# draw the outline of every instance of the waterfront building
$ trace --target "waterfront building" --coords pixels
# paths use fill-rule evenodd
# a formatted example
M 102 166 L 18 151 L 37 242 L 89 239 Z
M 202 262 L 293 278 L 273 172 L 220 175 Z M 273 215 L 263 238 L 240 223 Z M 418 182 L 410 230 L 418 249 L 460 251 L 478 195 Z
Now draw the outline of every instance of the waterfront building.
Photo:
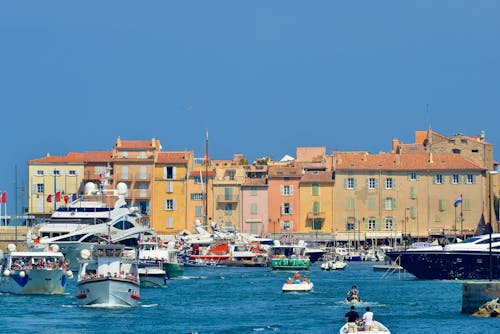
M 28 161 L 28 213 L 38 218 L 50 216 L 54 210 L 70 201 L 83 191 L 83 185 L 91 179 L 86 179 L 86 175 L 85 171 L 90 172 L 85 166 L 87 161 L 94 163 L 94 162 L 109 159 L 110 152 L 89 152 L 79 153 L 71 152 L 64 156 L 53 156 L 49 154 L 44 157 Z
M 247 165 L 243 166 L 245 173 L 245 178 L 241 186 L 241 190 L 242 232 L 262 235 L 265 236 L 269 233 L 273 233 L 274 237 L 276 234 L 276 225 L 269 226 L 268 199 L 267 170 L 267 165 L 261 164 L 256 164 L 252 165 Z
M 143 223 L 150 224 L 151 216 L 152 185 L 154 165 L 158 154 L 161 150 L 161 145 L 159 140 L 154 138 L 150 140 L 123 140 L 118 137 L 112 151 L 112 156 L 114 188 L 120 182 L 125 183 L 129 189 L 125 199 L 130 206 L 138 207 L 142 215 Z
M 286 166 L 270 165 L 268 171 L 268 205 L 270 230 L 274 228 L 274 224 L 278 225 L 280 234 L 287 234 L 298 233 L 300 230 L 300 196 L 299 187 L 302 176 L 301 169 L 293 165 L 293 161 Z
M 186 222 L 187 210 L 187 176 L 189 168 L 192 163 L 193 152 L 185 151 L 183 152 L 158 152 L 154 170 L 153 193 L 151 205 L 151 215 L 152 227 L 160 234 L 177 234 L 183 230 L 188 229 Z
M 209 229 L 209 221 L 213 216 L 213 181 L 216 174 L 211 165 L 211 161 L 206 156 L 203 158 L 194 158 L 192 168 L 188 168 L 187 183 L 187 200 L 186 230 L 193 232 L 195 229 L 195 222 L 199 221 L 205 229 Z
M 485 168 L 463 157 L 451 154 L 416 153 L 412 154 L 381 153 L 373 155 L 366 152 L 335 152 L 334 157 L 335 172 L 334 207 L 335 236 L 337 240 L 361 242 L 365 240 L 376 242 L 383 240 L 400 240 L 403 235 L 419 238 L 424 238 L 431 234 L 443 233 L 464 236 L 473 235 L 479 226 L 484 225 L 483 204 L 484 200 Z M 461 206 L 454 205 L 460 197 Z

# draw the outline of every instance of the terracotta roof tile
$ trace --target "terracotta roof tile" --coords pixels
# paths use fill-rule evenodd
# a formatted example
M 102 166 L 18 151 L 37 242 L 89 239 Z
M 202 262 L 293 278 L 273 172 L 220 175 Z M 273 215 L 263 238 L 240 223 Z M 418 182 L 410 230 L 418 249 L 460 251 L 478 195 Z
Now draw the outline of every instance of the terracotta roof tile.
M 268 177 L 271 178 L 282 178 L 286 177 L 301 178 L 302 176 L 301 169 L 297 167 L 277 166 L 269 166 L 268 173 Z
M 266 187 L 268 186 L 267 181 L 265 178 L 245 178 L 245 179 L 242 184 L 242 186 L 253 187 Z
M 302 176 L 301 183 L 334 183 L 333 177 L 332 176 L 332 172 L 329 172 L 325 171 L 323 172 L 307 172 Z
M 153 144 L 151 140 L 121 140 L 121 143 L 119 147 L 116 148 L 120 149 L 146 149 L 153 148 Z
M 110 161 L 111 157 L 111 152 L 85 152 L 81 153 L 75 152 L 71 152 L 64 156 L 51 156 L 49 155 L 45 157 L 31 160 L 28 161 L 28 163 L 73 163 L 96 162 L 106 162 Z
M 188 162 L 189 152 L 159 152 L 158 155 L 157 159 L 157 163 L 184 163 Z
M 452 154 L 432 154 L 432 162 L 430 162 L 431 155 L 427 154 L 402 154 L 382 153 L 374 155 L 364 152 L 359 152 L 351 153 L 345 152 L 343 153 L 335 153 L 335 169 L 338 170 L 425 170 L 485 170 L 482 167 L 463 157 Z

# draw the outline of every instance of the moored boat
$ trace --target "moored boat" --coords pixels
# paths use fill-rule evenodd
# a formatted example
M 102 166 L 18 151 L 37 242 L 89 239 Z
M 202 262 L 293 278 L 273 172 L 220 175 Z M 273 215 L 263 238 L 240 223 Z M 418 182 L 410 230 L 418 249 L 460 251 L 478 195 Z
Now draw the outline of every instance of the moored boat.
M 323 271 L 327 271 L 344 270 L 347 266 L 348 265 L 345 261 L 337 260 L 326 260 L 321 263 L 321 266 L 320 266 Z
M 365 330 L 363 323 L 358 323 L 358 326 L 357 331 L 362 332 L 368 334 L 390 334 L 389 330 L 386 326 L 381 323 L 377 321 L 373 321 L 372 329 L 370 330 Z M 344 334 L 348 333 L 348 325 L 346 322 L 340 329 L 339 334 Z
M 392 251 L 385 253 L 394 262 L 396 262 L 407 271 L 420 279 L 439 279 L 443 280 L 456 279 L 466 280 L 495 279 L 500 279 L 500 234 L 491 234 L 491 251 L 490 248 L 490 238 L 489 234 L 472 237 L 460 242 L 446 245 L 421 245 L 400 251 Z
M 139 267 L 138 270 L 140 282 L 140 287 L 151 288 L 166 287 L 167 275 L 164 269 L 162 269 L 162 262 L 152 261 L 150 262 L 143 262 L 139 263 Z
M 16 251 L 15 244 L 10 244 L 8 247 L 9 252 L 4 255 L 0 269 L 0 292 L 4 293 L 23 294 L 63 294 L 67 285 L 67 281 L 73 277 L 73 273 L 70 271 L 62 253 L 57 251 L 57 246 L 50 247 L 48 250 L 40 251 Z
M 308 256 L 305 255 L 305 247 L 301 245 L 282 245 L 278 244 L 271 247 L 269 251 L 270 263 L 272 270 L 280 270 L 297 271 L 308 270 L 311 265 L 311 262 Z
M 82 250 L 80 265 L 80 269 L 78 273 L 77 290 L 76 297 L 80 305 L 88 305 L 109 307 L 118 306 L 134 306 L 138 305 L 140 298 L 140 284 L 137 261 L 135 250 L 129 251 L 124 251 L 124 246 L 119 244 L 98 244 L 93 246 L 92 257 L 90 252 L 86 250 Z

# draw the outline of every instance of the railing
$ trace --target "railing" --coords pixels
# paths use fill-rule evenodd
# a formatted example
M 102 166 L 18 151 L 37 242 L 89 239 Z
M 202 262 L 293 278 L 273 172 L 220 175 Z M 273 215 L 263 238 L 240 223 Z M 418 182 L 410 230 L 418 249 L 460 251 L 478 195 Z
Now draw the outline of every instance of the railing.
M 308 212 L 307 215 L 307 220 L 314 220 L 312 219 L 324 220 L 326 216 L 326 213 L 324 212 Z
M 216 200 L 219 203 L 230 203 L 239 202 L 239 195 L 233 195 L 229 196 L 223 195 L 217 195 Z

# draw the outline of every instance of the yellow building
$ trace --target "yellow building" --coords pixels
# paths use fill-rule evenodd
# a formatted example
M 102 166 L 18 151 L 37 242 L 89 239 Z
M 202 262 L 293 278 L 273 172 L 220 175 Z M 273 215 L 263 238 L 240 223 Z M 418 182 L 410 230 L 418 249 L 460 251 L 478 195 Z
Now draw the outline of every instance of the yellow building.
M 187 205 L 186 228 L 189 231 L 193 232 L 197 221 L 205 228 L 209 229 L 209 220 L 213 215 L 213 181 L 216 174 L 211 165 L 210 159 L 206 164 L 207 159 L 195 158 L 192 168 L 189 168 L 187 178 Z
M 48 155 L 45 157 L 28 161 L 28 214 L 40 217 L 49 216 L 57 208 L 66 204 L 74 195 L 78 195 L 82 189 L 84 178 L 84 163 L 86 155 L 91 154 L 91 152 L 85 153 L 70 153 L 65 156 L 54 156 Z
M 152 226 L 159 234 L 176 234 L 188 228 L 187 223 L 187 181 L 188 169 L 192 162 L 193 152 L 186 152 L 159 152 L 157 156 L 154 172 L 153 198 L 151 210 L 152 214 Z
M 331 171 L 304 171 L 299 187 L 300 191 L 300 215 L 298 233 L 305 233 L 314 234 L 316 238 L 318 235 L 323 239 L 330 239 L 333 231 L 333 187 L 334 183 Z
M 450 154 L 398 154 L 384 153 L 373 155 L 366 152 L 334 153 L 335 173 L 334 202 L 334 223 L 336 240 L 360 240 L 401 239 L 403 234 L 415 237 L 426 237 L 431 234 L 443 233 L 461 235 L 473 235 L 477 229 L 484 226 L 485 220 L 483 204 L 485 200 L 483 191 L 486 181 L 484 168 L 461 156 Z M 463 202 L 455 207 L 455 202 L 460 198 Z

